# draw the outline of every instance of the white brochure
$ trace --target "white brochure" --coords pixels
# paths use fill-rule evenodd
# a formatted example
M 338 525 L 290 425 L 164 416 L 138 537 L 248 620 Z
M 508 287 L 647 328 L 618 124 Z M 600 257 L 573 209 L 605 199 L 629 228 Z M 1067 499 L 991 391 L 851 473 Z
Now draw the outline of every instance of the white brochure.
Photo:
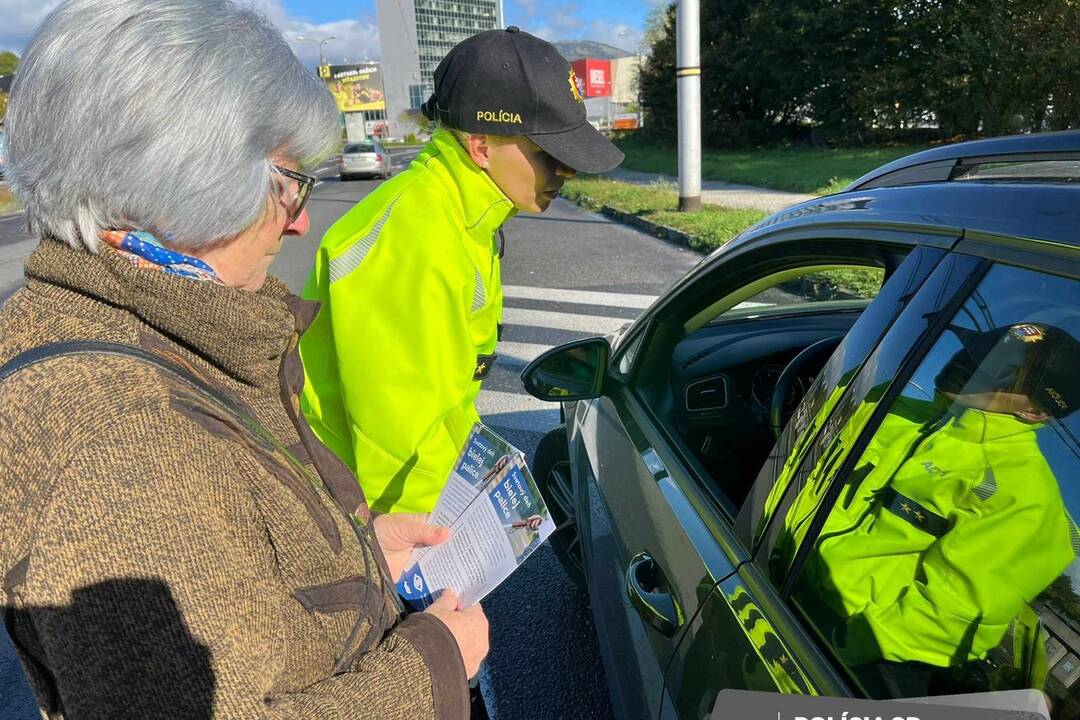
M 482 424 L 476 423 L 430 517 L 430 523 L 449 526 L 452 532 L 450 539 L 440 545 L 415 551 L 397 587 L 399 594 L 414 608 L 423 609 L 432 603 L 446 587 L 459 592 L 462 608 L 482 599 L 515 570 L 556 528 L 521 452 Z

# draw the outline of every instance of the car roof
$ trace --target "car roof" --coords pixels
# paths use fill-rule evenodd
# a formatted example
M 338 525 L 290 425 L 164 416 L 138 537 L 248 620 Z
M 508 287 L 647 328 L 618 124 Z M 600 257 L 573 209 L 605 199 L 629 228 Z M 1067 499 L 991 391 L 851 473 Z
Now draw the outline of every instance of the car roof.
M 1080 130 L 971 141 L 930 149 L 889 163 L 860 178 L 840 193 L 810 200 L 781 210 L 749 228 L 727 245 L 740 245 L 783 228 L 839 226 L 920 229 L 933 232 L 949 229 L 1004 235 L 1017 238 L 1047 241 L 1076 247 L 1080 245 L 1080 182 L 1051 182 L 1036 176 L 1001 180 L 970 173 L 981 166 L 1002 163 L 1038 163 L 1045 161 L 1080 162 Z

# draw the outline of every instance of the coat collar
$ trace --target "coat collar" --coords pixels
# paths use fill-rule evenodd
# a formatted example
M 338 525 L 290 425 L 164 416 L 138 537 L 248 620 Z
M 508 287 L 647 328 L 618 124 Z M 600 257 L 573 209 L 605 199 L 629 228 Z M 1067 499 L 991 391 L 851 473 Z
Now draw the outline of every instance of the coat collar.
M 291 294 L 281 281 L 269 276 L 260 291 L 252 292 L 210 282 L 203 282 L 136 267 L 110 247 L 105 246 L 96 254 L 73 248 L 60 241 L 44 239 L 26 262 L 27 282 L 43 292 L 49 292 L 49 286 L 59 287 L 128 312 L 157 331 L 186 347 L 240 382 L 256 386 L 276 385 L 279 366 L 295 332 L 303 333 L 318 311 L 318 303 L 303 300 Z
M 432 169 L 443 183 L 451 186 L 459 199 L 466 231 L 476 241 L 487 246 L 491 245 L 493 233 L 510 217 L 517 213 L 513 204 L 487 174 L 477 167 L 451 132 L 440 128 L 433 135 L 431 140 L 418 157 L 418 161 Z

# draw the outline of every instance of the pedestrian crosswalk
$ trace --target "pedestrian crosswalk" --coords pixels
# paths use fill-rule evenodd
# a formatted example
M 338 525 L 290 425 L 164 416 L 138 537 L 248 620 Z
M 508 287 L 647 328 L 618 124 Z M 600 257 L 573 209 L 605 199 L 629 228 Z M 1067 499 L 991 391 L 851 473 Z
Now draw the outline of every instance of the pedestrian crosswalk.
M 478 409 L 484 422 L 498 431 L 518 431 L 542 433 L 559 424 L 559 404 L 540 401 L 526 394 L 518 378 L 522 369 L 540 354 L 554 346 L 578 338 L 608 334 L 616 331 L 653 302 L 657 296 L 650 295 L 508 285 L 503 287 L 504 299 L 503 322 L 505 340 L 499 342 L 496 351 L 498 358 L 494 371 L 485 383 L 477 400 Z

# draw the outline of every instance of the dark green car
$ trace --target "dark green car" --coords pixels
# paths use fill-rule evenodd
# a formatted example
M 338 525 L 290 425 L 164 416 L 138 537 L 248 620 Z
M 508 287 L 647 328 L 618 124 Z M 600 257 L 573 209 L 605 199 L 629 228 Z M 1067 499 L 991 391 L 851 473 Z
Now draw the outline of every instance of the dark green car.
M 587 586 L 617 717 L 684 720 L 726 716 L 717 696 L 726 689 L 890 699 L 935 696 L 973 707 L 1034 708 L 1050 718 L 1080 718 L 1080 473 L 1080 229 L 1080 131 L 987 140 L 938 148 L 894 162 L 866 176 L 842 193 L 783 210 L 709 256 L 625 330 L 612 337 L 578 341 L 541 355 L 521 376 L 536 397 L 562 402 L 564 424 L 541 441 L 532 467 L 562 528 L 553 542 L 563 564 Z

